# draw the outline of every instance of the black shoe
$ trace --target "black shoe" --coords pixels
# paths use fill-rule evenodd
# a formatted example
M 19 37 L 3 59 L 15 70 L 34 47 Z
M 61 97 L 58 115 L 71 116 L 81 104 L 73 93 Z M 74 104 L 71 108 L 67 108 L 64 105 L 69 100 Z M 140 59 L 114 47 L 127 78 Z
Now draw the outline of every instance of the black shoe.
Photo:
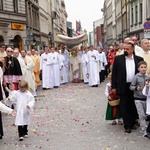
M 58 88 L 58 86 L 54 86 L 54 88 Z
M 150 133 L 148 131 L 146 135 L 143 136 L 150 139 Z
M 19 141 L 23 141 L 24 138 L 23 137 L 19 137 Z
M 46 88 L 41 88 L 44 90 L 46 90 Z
M 93 85 L 90 87 L 98 87 L 98 85 Z
M 125 129 L 125 133 L 131 133 L 131 129 L 129 128 L 127 129 Z

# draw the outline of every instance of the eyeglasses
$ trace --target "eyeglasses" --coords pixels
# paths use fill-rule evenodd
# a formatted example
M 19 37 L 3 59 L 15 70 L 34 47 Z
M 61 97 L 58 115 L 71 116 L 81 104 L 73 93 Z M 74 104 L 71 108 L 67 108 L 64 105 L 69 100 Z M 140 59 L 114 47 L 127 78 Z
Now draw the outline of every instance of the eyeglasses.
M 12 51 L 6 51 L 9 52 L 14 52 Z
M 126 43 L 129 44 L 133 47 L 134 47 L 134 44 L 130 42 Z

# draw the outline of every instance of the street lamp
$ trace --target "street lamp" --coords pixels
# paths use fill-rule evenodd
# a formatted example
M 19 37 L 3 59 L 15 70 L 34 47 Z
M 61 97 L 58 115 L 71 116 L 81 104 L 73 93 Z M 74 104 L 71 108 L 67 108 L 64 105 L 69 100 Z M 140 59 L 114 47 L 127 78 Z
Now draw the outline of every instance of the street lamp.
M 48 36 L 49 34 L 49 43 L 51 47 L 53 43 L 53 33 L 51 32 L 49 32 Z

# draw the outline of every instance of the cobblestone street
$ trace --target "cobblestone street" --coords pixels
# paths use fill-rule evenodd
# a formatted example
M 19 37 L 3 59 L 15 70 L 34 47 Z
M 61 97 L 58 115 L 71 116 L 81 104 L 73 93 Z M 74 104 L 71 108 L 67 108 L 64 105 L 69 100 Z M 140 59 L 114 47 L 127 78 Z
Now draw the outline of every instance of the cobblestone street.
M 17 129 L 14 125 L 14 118 L 3 113 L 4 138 L 0 141 L 0 150 L 24 150 L 26 149 L 31 150 L 35 149 L 50 150 L 150 150 L 150 141 L 142 136 L 138 131 L 138 129 L 133 131 L 131 134 L 125 134 L 124 131 L 123 126 L 119 125 L 112 126 L 110 122 L 105 122 L 105 113 L 107 102 L 104 93 L 106 81 L 97 88 L 93 87 L 88 87 L 88 85 L 82 83 L 76 84 L 70 83 L 67 85 L 61 85 L 61 87 L 57 89 L 47 90 L 42 90 L 39 88 L 37 92 L 38 96 L 36 103 L 34 112 L 32 118 L 32 122 L 29 128 L 29 137 L 25 139 L 21 142 L 18 140 Z

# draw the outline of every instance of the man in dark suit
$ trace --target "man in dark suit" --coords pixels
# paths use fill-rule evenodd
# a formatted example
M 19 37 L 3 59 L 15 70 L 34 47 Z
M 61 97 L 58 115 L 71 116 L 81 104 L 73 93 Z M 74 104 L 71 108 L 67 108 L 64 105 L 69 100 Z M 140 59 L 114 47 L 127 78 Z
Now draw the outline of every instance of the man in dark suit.
M 134 43 L 131 41 L 127 42 L 129 43 L 124 44 L 124 54 L 116 57 L 114 61 L 112 73 L 112 88 L 113 92 L 119 95 L 120 99 L 120 104 L 121 114 L 123 119 L 125 131 L 127 133 L 131 133 L 131 128 L 132 130 L 135 126 L 135 122 L 138 116 L 137 117 L 137 113 L 134 101 L 133 95 L 133 91 L 130 90 L 129 87 L 133 79 L 134 75 L 138 72 L 137 67 L 138 62 L 142 61 L 144 59 L 140 57 L 135 55 L 134 54 Z

